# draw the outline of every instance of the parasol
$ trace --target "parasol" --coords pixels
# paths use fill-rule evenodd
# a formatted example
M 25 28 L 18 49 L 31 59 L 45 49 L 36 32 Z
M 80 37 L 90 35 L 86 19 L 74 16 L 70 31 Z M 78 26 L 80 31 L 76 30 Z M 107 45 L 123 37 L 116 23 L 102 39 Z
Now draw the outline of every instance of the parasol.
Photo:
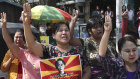
M 64 11 L 58 8 L 53 7 L 51 6 L 44 5 L 40 5 L 33 7 L 31 10 L 31 16 L 32 14 L 31 19 L 41 22 L 50 22 L 54 23 L 59 22 L 64 22 L 72 20 L 71 19 L 71 15 Z

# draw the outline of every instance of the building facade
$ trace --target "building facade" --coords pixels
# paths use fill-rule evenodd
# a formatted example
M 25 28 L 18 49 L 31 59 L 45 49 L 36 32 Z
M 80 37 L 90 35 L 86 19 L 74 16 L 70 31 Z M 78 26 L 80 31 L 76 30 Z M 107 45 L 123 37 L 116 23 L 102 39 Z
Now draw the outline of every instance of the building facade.
M 18 20 L 20 19 L 21 13 L 23 9 L 23 7 L 22 6 L 17 4 L 13 2 L 11 2 L 7 0 L 0 0 L 0 13 L 4 12 L 7 13 L 7 18 L 8 16 L 7 20 L 8 22 L 12 22 L 17 23 L 22 21 Z
M 116 10 L 115 12 L 116 6 L 116 0 L 110 0 L 112 1 L 108 0 L 61 0 L 57 3 L 56 4 L 58 7 L 63 6 L 65 11 L 66 11 L 71 14 L 72 14 L 73 9 L 78 9 L 79 11 L 79 15 L 78 19 L 79 17 L 79 22 L 82 23 L 86 23 L 87 22 L 90 17 L 91 19 L 91 16 L 94 9 L 95 11 L 95 9 L 97 5 L 100 7 L 100 11 L 102 8 L 105 12 L 107 6 L 110 6 L 111 8 L 111 10 L 113 10 L 115 16 L 115 14 Z

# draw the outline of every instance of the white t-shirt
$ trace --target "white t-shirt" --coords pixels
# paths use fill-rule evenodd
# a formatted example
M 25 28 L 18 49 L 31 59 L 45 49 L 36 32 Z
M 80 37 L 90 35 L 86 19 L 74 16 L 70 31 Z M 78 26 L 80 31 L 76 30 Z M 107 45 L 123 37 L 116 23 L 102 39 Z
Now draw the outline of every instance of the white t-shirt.
M 113 11 L 108 12 L 107 10 L 107 16 L 111 16 L 112 12 Z
M 129 10 L 128 13 L 128 20 L 132 21 L 134 16 L 134 14 L 133 10 Z

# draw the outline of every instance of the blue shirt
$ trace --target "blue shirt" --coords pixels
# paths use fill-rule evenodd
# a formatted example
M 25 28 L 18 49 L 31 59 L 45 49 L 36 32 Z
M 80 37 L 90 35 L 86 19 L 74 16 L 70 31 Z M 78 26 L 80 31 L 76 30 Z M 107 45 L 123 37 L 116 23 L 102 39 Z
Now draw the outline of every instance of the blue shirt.
M 134 76 L 136 72 L 131 72 L 127 71 L 127 79 L 134 79 Z
M 96 10 L 92 12 L 92 17 L 97 16 L 101 17 L 101 12 Z

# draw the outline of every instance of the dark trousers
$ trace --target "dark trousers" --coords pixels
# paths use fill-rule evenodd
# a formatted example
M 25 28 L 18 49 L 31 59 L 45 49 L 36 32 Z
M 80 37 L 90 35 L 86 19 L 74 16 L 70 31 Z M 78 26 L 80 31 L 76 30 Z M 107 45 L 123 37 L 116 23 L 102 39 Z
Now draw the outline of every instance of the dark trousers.
M 127 32 L 133 31 L 133 27 L 134 27 L 133 21 L 129 20 L 128 21 L 128 27 Z

